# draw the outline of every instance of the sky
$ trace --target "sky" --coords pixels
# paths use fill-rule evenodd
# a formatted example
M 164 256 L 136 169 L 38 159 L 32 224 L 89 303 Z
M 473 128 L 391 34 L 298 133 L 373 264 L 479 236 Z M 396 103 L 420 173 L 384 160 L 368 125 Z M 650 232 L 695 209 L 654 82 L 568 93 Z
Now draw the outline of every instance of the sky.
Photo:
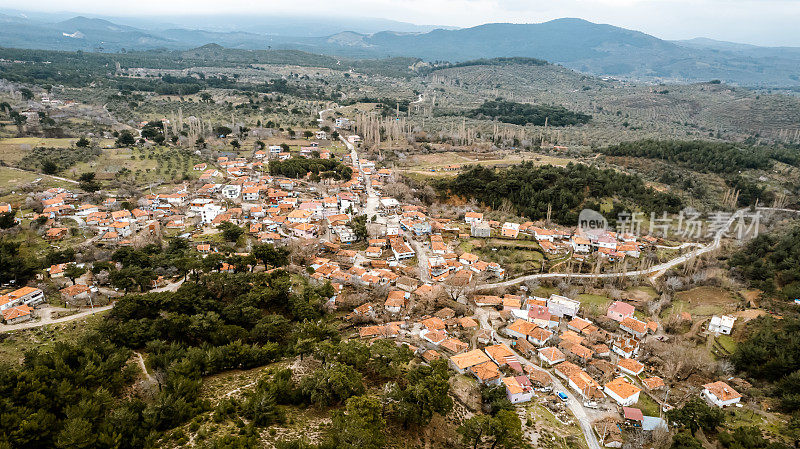
M 500 0 L 302 0 L 298 1 L 250 0 L 169 0 L 138 0 L 134 2 L 94 0 L 1 0 L 2 7 L 27 10 L 58 11 L 68 10 L 87 14 L 119 16 L 215 14 L 282 15 L 324 15 L 383 18 L 414 23 L 466 27 L 492 22 L 534 23 L 564 17 L 578 17 L 598 23 L 605 23 L 641 31 L 665 39 L 685 39 L 700 37 L 761 45 L 780 46 L 800 46 L 800 0 Z

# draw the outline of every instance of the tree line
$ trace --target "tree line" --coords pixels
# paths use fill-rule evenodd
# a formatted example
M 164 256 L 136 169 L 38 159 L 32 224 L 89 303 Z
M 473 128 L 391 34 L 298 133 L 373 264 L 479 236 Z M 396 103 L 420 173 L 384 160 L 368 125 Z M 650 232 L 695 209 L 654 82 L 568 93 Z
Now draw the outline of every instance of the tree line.
M 750 169 L 769 169 L 775 160 L 796 166 L 800 160 L 800 150 L 789 148 L 773 148 L 761 147 L 725 142 L 717 142 L 696 140 L 690 141 L 646 139 L 612 145 L 602 149 L 602 153 L 611 156 L 636 157 L 662 160 L 666 162 L 701 172 L 722 174 L 733 173 Z
M 438 181 L 437 186 L 441 193 L 473 198 L 495 209 L 508 205 L 518 214 L 534 220 L 547 218 L 548 206 L 552 205 L 552 220 L 565 225 L 576 225 L 580 210 L 585 207 L 599 207 L 597 202 L 610 198 L 614 200 L 614 211 L 639 209 L 645 212 L 676 212 L 681 209 L 682 200 L 673 194 L 660 192 L 646 186 L 641 178 L 609 169 L 604 170 L 588 165 L 571 163 L 564 167 L 548 165 L 538 167 L 529 161 L 503 169 L 494 169 L 481 166 L 471 166 L 454 178 Z
M 275 160 L 269 162 L 269 171 L 271 175 L 278 176 L 283 176 L 291 178 L 302 178 L 310 173 L 312 177 L 323 178 L 332 178 L 336 180 L 349 180 L 352 176 L 353 172 L 351 168 L 334 159 L 307 158 L 299 157 L 294 157 L 283 161 Z
M 556 127 L 578 125 L 588 123 L 592 116 L 570 110 L 561 106 L 553 105 L 526 104 L 498 99 L 491 101 L 486 101 L 480 106 L 467 112 L 466 116 L 478 119 L 498 120 L 502 122 L 524 126 L 529 125 L 544 126 L 545 124 Z

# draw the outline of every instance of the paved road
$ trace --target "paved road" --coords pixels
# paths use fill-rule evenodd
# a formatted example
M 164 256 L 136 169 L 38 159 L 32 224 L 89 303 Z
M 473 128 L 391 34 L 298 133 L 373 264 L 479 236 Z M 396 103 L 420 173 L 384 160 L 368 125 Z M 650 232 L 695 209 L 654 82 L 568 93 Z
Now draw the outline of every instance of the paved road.
M 592 274 L 580 273 L 576 274 L 562 273 L 542 273 L 523 276 L 505 281 L 478 286 L 475 290 L 486 290 L 505 287 L 536 279 L 573 278 L 588 278 L 597 279 L 627 277 L 634 277 L 644 275 L 652 275 L 653 278 L 660 276 L 669 269 L 677 266 L 704 254 L 719 248 L 722 239 L 728 231 L 730 227 L 741 214 L 745 213 L 748 209 L 740 209 L 731 216 L 726 225 L 717 232 L 712 242 L 701 246 L 699 248 L 665 262 L 643 270 L 634 270 L 617 273 L 608 273 Z
M 53 319 L 51 316 L 53 311 L 61 310 L 63 309 L 41 308 L 42 317 L 36 321 L 30 321 L 18 324 L 10 325 L 0 325 L 0 333 L 8 332 L 25 329 L 40 327 L 51 324 L 57 324 L 87 317 L 91 315 L 111 309 L 114 305 L 107 305 L 109 306 L 95 307 L 92 309 L 61 318 Z
M 584 409 L 583 405 L 571 391 L 564 387 L 559 378 L 548 371 L 547 371 L 553 382 L 554 388 L 558 391 L 569 392 L 568 397 L 567 406 L 573 414 L 577 421 L 583 433 L 589 449 L 602 449 L 591 426 L 591 420 Z M 515 351 L 512 347 L 512 341 L 501 336 L 495 331 L 495 340 L 503 343 L 511 349 L 523 365 L 539 367 L 538 365 L 532 362 Z M 482 329 L 492 329 L 488 321 L 488 312 L 482 308 L 475 308 L 475 314 Z

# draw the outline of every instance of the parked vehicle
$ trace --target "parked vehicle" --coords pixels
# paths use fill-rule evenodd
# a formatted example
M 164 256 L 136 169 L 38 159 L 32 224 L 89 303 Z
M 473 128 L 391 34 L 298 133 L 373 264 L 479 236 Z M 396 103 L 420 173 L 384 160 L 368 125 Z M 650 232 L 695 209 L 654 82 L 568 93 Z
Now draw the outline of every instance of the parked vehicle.
M 567 402 L 569 398 L 567 394 L 563 392 L 558 392 L 557 395 L 563 402 Z

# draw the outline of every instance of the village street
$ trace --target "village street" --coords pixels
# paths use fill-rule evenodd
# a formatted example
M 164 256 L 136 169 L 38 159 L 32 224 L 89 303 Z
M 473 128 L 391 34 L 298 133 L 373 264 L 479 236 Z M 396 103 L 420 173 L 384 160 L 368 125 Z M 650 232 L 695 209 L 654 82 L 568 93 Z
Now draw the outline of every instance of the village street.
M 590 449 L 600 449 L 601 447 L 592 429 L 591 424 L 592 420 L 588 415 L 583 405 L 573 393 L 569 392 L 568 396 L 567 405 L 570 410 L 577 421 L 585 437 L 587 444 Z M 490 329 L 494 331 L 494 338 L 497 342 L 505 344 L 514 353 L 516 357 L 524 365 L 539 366 L 521 355 L 514 350 L 512 341 L 501 336 L 497 332 L 489 323 L 489 316 L 490 312 L 487 309 L 479 307 L 475 309 L 475 315 L 482 329 Z M 558 377 L 547 371 L 553 382 L 555 391 L 568 392 L 567 388 L 563 385 Z

